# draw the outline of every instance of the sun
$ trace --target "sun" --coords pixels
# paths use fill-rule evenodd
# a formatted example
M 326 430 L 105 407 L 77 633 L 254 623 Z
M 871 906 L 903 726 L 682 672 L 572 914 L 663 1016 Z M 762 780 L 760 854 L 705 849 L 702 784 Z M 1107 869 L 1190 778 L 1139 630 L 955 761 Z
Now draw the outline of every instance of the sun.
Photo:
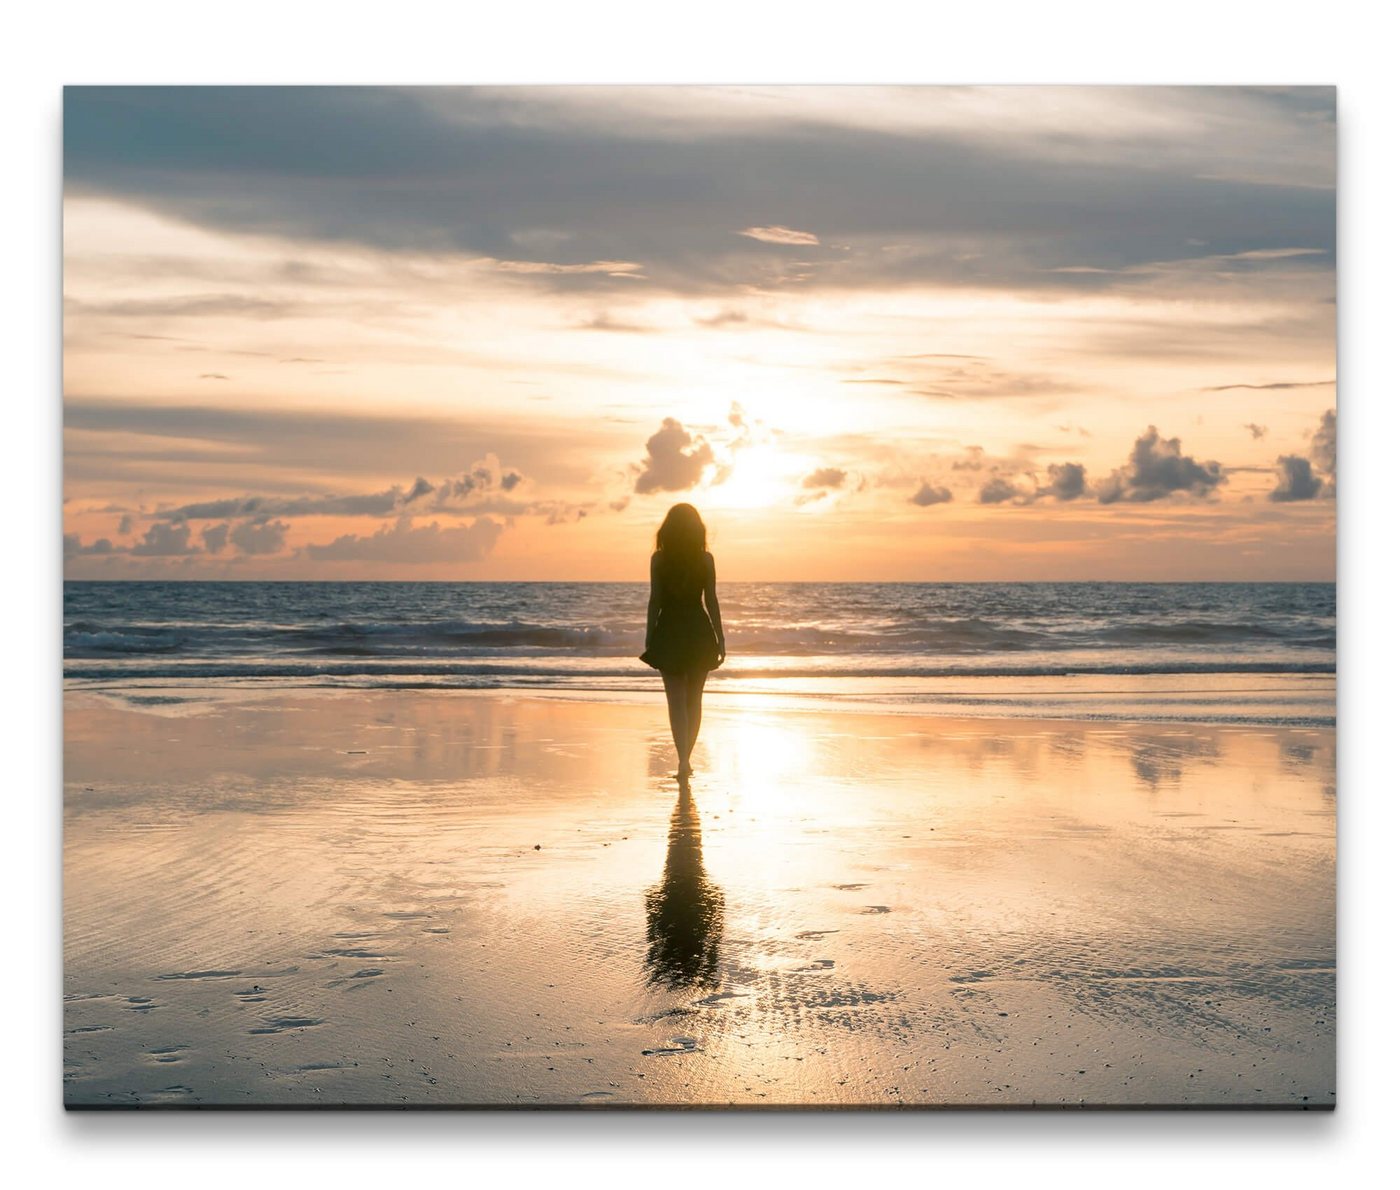
M 764 443 L 746 447 L 736 453 L 730 471 L 723 481 L 712 486 L 707 493 L 707 503 L 713 508 L 727 510 L 750 510 L 773 507 L 791 501 L 793 494 L 792 460 L 773 445 Z

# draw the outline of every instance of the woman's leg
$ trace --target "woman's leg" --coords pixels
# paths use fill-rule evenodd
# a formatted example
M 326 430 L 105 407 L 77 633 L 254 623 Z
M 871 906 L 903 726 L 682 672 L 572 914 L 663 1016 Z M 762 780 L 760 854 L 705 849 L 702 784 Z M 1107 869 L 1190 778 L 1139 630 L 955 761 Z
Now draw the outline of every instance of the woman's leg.
M 685 675 L 685 691 L 688 734 L 688 746 L 683 767 L 689 769 L 689 758 L 697 739 L 701 722 L 703 691 L 709 671 L 701 669 Z
M 687 772 L 692 738 L 688 722 L 687 701 L 687 674 L 663 672 L 662 676 L 667 700 L 670 725 L 679 763 L 679 771 L 683 774 Z

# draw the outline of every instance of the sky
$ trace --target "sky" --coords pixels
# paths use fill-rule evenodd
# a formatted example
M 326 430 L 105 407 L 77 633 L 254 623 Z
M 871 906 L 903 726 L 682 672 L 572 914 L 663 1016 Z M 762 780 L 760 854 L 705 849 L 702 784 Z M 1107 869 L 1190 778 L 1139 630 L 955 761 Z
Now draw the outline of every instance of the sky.
M 68 579 L 645 579 L 652 534 L 673 502 L 693 502 L 708 522 L 721 580 L 1332 580 L 1335 572 L 1335 92 L 1329 87 L 67 88 L 64 111 L 64 557 Z

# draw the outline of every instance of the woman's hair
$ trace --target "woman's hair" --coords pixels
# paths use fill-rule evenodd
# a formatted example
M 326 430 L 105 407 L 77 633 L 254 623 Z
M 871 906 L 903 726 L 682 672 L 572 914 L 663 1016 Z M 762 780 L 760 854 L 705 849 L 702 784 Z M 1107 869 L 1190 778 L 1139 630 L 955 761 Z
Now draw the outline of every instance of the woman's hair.
M 706 529 L 698 512 L 690 503 L 678 503 L 669 510 L 656 535 L 656 547 L 667 570 L 677 573 L 700 568 L 706 546 Z

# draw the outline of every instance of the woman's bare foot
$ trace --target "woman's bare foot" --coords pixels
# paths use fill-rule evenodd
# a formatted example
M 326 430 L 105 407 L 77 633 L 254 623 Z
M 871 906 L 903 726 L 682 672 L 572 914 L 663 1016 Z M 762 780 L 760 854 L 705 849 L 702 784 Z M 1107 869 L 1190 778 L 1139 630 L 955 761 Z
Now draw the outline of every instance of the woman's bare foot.
M 692 776 L 694 771 L 692 766 L 687 762 L 680 765 L 677 774 L 677 778 L 681 780 L 685 780 Z

